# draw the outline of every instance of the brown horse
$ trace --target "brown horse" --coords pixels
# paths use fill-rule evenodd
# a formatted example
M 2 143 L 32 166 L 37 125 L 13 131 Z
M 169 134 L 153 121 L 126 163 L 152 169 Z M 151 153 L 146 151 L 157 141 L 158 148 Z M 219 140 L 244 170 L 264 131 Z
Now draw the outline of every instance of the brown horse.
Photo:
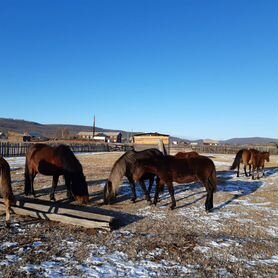
M 176 202 L 174 197 L 174 193 L 173 182 L 182 183 L 186 183 L 194 181 L 199 181 L 205 186 L 207 193 L 205 204 L 206 211 L 210 211 L 213 207 L 213 194 L 216 190 L 217 185 L 216 172 L 215 166 L 212 160 L 207 157 L 203 156 L 198 156 L 185 159 L 177 158 L 173 156 L 167 156 L 159 157 L 152 159 L 141 160 L 137 161 L 135 170 L 133 176 L 133 180 L 137 181 L 147 172 L 152 173 L 159 177 L 159 186 L 167 184 L 172 203 L 170 207 L 172 209 L 176 206 Z M 159 191 L 157 185 L 154 200 L 154 204 L 157 203 Z
M 53 176 L 52 186 L 52 190 L 50 194 L 50 199 L 55 201 L 54 193 L 57 185 L 60 174 L 64 176 L 68 199 L 74 197 L 78 203 L 84 204 L 88 202 L 89 199 L 88 188 L 83 171 L 82 166 L 68 146 L 64 145 L 60 145 L 56 147 L 52 147 L 48 145 L 39 143 L 31 146 L 28 150 L 26 155 L 25 172 L 25 195 L 33 194 L 35 198 L 34 185 L 34 178 L 38 173 L 49 176 Z
M 200 155 L 197 152 L 193 151 L 189 152 L 179 152 L 175 154 L 175 158 L 181 159 L 185 159 L 193 157 L 196 157 Z M 162 185 L 160 185 L 159 190 L 161 192 L 165 191 L 164 190 L 164 186 Z
M 230 170 L 234 170 L 237 166 L 237 177 L 239 177 L 240 162 L 244 164 L 244 172 L 246 177 L 250 176 L 251 174 L 251 166 L 249 163 L 251 156 L 252 152 L 257 152 L 256 150 L 252 149 L 250 150 L 246 149 L 242 149 L 238 151 L 236 155 L 232 165 L 230 168 Z M 247 174 L 246 167 L 249 166 L 249 175 Z
M 115 198 L 117 194 L 123 177 L 125 176 L 128 178 L 131 188 L 133 194 L 132 201 L 135 202 L 137 197 L 136 195 L 135 184 L 132 176 L 134 171 L 135 162 L 139 159 L 143 159 L 160 156 L 164 156 L 162 152 L 154 148 L 141 151 L 130 150 L 125 153 L 115 162 L 113 166 L 107 182 L 104 188 L 104 203 L 107 204 L 111 202 L 111 200 Z M 140 184 L 144 193 L 146 201 L 152 202 L 151 201 L 149 193 L 153 184 L 155 175 L 151 173 L 145 173 L 140 179 Z M 149 188 L 147 191 L 144 181 L 148 179 L 149 181 Z
M 249 163 L 252 167 L 252 179 L 255 179 L 254 174 L 255 176 L 255 169 L 257 172 L 257 179 L 259 179 L 259 173 L 260 167 L 262 170 L 262 176 L 264 176 L 264 165 L 265 161 L 269 162 L 270 158 L 269 160 L 270 155 L 269 152 L 261 152 L 257 151 L 259 152 L 252 152 L 251 157 L 249 161 Z
M 1 180 L 0 185 L 0 192 L 4 200 L 4 204 L 6 209 L 6 226 L 9 227 L 10 225 L 10 213 L 11 205 L 15 204 L 15 199 L 12 191 L 11 182 L 10 168 L 8 163 L 7 162 L 4 158 L 0 156 L 0 176 Z
M 200 155 L 196 152 L 194 151 L 190 151 L 192 152 L 179 152 L 174 155 L 176 156 L 174 157 L 183 159 L 187 158 L 196 157 Z

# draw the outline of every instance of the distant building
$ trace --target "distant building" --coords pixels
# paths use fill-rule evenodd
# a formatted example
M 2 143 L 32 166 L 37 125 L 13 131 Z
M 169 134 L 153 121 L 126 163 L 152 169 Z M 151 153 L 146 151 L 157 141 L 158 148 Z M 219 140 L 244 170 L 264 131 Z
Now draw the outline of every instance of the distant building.
M 5 133 L 0 131 L 0 140 L 6 140 L 8 137 Z
M 95 136 L 93 132 L 79 132 L 78 135 L 79 138 L 85 140 L 94 140 L 106 142 L 117 143 L 121 143 L 122 141 L 122 133 L 120 132 L 109 132 L 95 133 Z
M 169 154 L 170 141 L 170 137 L 169 135 L 157 133 L 156 132 L 154 133 L 145 133 L 137 134 L 133 136 L 133 141 L 135 150 L 138 151 L 143 150 L 149 148 L 159 148 L 159 147 L 162 141 L 163 144 L 167 151 L 168 148 L 168 152 Z
M 206 139 L 204 140 L 203 141 L 203 145 L 206 145 L 215 146 L 219 145 L 219 141 L 216 140 Z
M 29 141 L 36 142 L 47 141 L 50 139 L 42 135 L 38 132 L 31 132 L 29 133 L 25 132 L 22 136 L 22 140 L 25 142 L 31 142 Z
M 153 145 L 158 144 L 159 140 L 163 140 L 161 141 L 165 144 L 163 145 L 169 145 L 170 139 L 169 135 L 163 134 L 161 134 L 156 132 L 154 133 L 145 133 L 137 134 L 133 136 L 133 140 L 134 144 L 151 145 Z

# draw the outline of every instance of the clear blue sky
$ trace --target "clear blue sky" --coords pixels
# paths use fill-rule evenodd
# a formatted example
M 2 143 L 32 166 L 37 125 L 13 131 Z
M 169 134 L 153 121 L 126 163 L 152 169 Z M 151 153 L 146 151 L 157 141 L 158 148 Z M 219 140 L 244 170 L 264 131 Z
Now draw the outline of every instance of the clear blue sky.
M 278 1 L 264 0 L 128 0 L 101 0 L 97 1 L 43 0 L 26 1 L 0 0 L 0 90 L 1 100 L 0 117 L 22 119 L 45 123 L 92 125 L 94 113 L 96 116 L 96 125 L 100 127 L 132 131 L 159 132 L 187 138 L 201 138 L 224 139 L 235 137 L 251 137 L 256 136 L 277 138 L 278 108 Z

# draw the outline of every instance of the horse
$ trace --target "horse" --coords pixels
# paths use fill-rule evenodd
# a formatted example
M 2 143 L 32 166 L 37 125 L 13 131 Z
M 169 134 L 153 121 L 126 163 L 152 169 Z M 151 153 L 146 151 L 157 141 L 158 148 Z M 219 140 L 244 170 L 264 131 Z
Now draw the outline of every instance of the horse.
M 133 196 L 131 201 L 135 202 L 137 198 L 136 193 L 135 187 L 135 183 L 132 176 L 133 175 L 135 162 L 139 159 L 143 159 L 163 156 L 164 154 L 157 149 L 153 148 L 152 149 L 148 149 L 141 151 L 130 150 L 123 154 L 114 164 L 111 171 L 108 179 L 105 185 L 103 193 L 104 195 L 104 204 L 110 204 L 111 200 L 115 198 L 118 192 L 121 181 L 124 176 L 126 176 L 131 186 Z M 154 181 L 155 175 L 149 173 L 145 173 L 139 180 L 140 184 L 145 196 L 145 199 L 149 202 L 151 202 L 150 195 L 151 188 Z M 149 179 L 149 187 L 147 191 L 144 180 Z
M 138 181 L 146 173 L 152 173 L 159 177 L 159 185 L 156 186 L 156 190 L 154 200 L 154 204 L 156 205 L 158 198 L 159 191 L 158 188 L 167 184 L 172 203 L 170 207 L 172 209 L 176 208 L 176 203 L 174 195 L 174 191 L 173 182 L 182 183 L 188 183 L 194 181 L 199 181 L 203 184 L 206 189 L 207 193 L 205 204 L 206 211 L 211 211 L 213 207 L 213 194 L 216 190 L 217 186 L 216 170 L 213 161 L 208 157 L 199 155 L 195 157 L 187 158 L 183 159 L 174 157 L 174 156 L 167 155 L 165 156 L 141 160 L 136 161 L 135 170 L 133 176 L 133 180 Z
M 258 152 L 260 152 L 254 149 L 242 149 L 238 151 L 236 155 L 232 165 L 230 168 L 230 170 L 234 170 L 237 166 L 237 177 L 239 177 L 239 173 L 240 163 L 243 163 L 244 165 L 244 172 L 246 177 L 250 176 L 251 174 L 251 164 L 249 163 L 252 155 L 253 154 Z M 249 165 L 249 175 L 247 174 L 246 169 L 247 165 Z
M 269 152 L 261 152 L 257 151 L 259 152 L 253 152 L 251 155 L 251 159 L 250 157 L 249 163 L 252 167 L 252 179 L 255 179 L 255 170 L 257 170 L 257 179 L 259 179 L 259 170 L 261 167 L 262 171 L 262 176 L 266 176 L 264 174 L 264 165 L 265 161 L 269 162 L 270 158 L 269 160 L 270 155 Z
M 66 188 L 67 188 L 67 197 L 70 199 L 75 198 L 78 203 L 83 204 L 88 203 L 89 199 L 88 188 L 83 171 L 82 166 L 69 147 L 64 144 L 53 147 L 46 144 L 38 143 L 31 146 L 26 153 L 25 172 L 25 184 L 24 191 L 26 196 L 32 194 L 35 198 L 34 183 L 34 178 L 38 173 L 49 176 L 53 176 L 52 184 L 52 188 L 49 199 L 55 201 L 55 196 L 54 196 L 60 174 L 64 176 Z
M 175 154 L 175 158 L 182 159 L 188 158 L 200 156 L 199 155 L 198 153 L 194 151 L 189 151 L 191 152 L 179 152 Z M 162 184 L 159 188 L 159 191 L 162 192 L 164 191 L 164 187 Z
M 15 200 L 12 189 L 11 184 L 11 180 L 10 167 L 8 163 L 4 158 L 0 156 L 0 176 L 1 180 L 0 185 L 0 192 L 3 198 L 6 211 L 6 226 L 9 227 L 10 225 L 10 215 L 11 205 L 15 204 Z
M 176 159 L 177 158 L 182 158 L 180 159 L 195 157 L 199 156 L 199 154 L 197 152 L 193 151 L 189 152 L 179 152 L 175 154 Z

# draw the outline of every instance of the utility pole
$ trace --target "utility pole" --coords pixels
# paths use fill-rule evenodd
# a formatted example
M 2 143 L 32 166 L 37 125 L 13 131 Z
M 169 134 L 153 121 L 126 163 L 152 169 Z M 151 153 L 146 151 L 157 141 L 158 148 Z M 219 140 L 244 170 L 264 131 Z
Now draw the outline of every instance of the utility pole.
M 95 136 L 95 115 L 94 113 L 93 126 L 93 140 Z

